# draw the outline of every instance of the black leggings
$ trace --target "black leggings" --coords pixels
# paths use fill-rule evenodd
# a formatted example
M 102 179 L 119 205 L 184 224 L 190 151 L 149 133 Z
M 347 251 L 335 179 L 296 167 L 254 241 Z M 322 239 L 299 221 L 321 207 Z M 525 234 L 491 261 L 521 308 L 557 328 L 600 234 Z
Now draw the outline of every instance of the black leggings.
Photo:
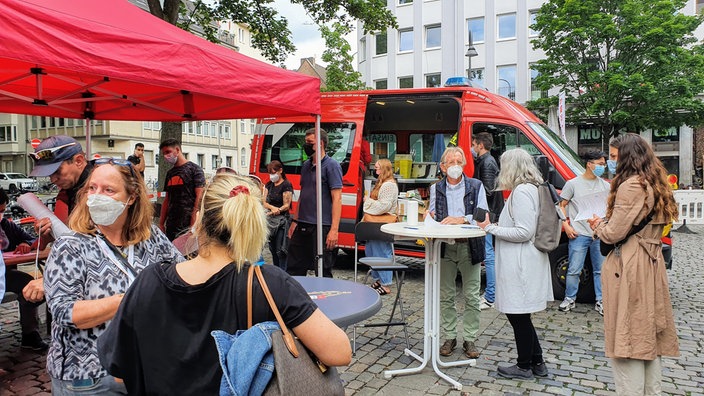
M 529 369 L 532 364 L 538 364 L 543 362 L 542 351 L 537 334 L 531 320 L 531 313 L 524 314 L 505 314 L 513 328 L 518 354 L 517 364 L 520 368 Z

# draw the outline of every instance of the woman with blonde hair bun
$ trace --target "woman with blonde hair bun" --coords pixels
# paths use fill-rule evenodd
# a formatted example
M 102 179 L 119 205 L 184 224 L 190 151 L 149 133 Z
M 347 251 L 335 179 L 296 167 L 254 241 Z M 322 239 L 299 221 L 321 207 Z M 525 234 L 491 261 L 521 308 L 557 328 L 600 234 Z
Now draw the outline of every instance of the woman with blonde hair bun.
M 268 227 L 261 191 L 249 178 L 230 174 L 216 174 L 204 192 L 195 232 L 199 243 L 199 256 L 181 263 L 165 262 L 155 264 L 146 269 L 127 293 L 114 321 L 100 340 L 101 362 L 113 376 L 123 378 L 129 394 L 180 395 L 203 395 L 218 394 L 223 373 L 219 363 L 217 346 L 210 334 L 212 330 L 221 330 L 231 334 L 247 329 L 247 269 L 258 259 L 267 241 Z M 263 265 L 261 270 L 286 325 L 321 362 L 329 366 L 347 365 L 351 358 L 351 348 L 346 334 L 320 311 L 300 284 L 283 270 L 273 265 Z M 276 320 L 258 283 L 253 282 L 252 324 Z

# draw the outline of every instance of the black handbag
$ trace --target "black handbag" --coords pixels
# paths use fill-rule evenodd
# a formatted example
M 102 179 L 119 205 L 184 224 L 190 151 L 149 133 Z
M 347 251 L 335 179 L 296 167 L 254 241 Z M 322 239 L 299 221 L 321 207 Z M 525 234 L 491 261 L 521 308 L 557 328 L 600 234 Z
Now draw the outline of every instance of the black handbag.
M 256 274 L 263 292 L 281 328 L 272 334 L 272 347 L 274 358 L 274 370 L 272 378 L 263 394 L 270 395 L 345 395 L 342 381 L 335 367 L 327 367 L 321 362 L 299 341 L 294 337 L 286 326 L 272 297 L 259 266 L 251 265 L 248 274 L 247 299 L 247 312 L 248 328 L 252 327 L 252 294 L 253 274 Z
M 649 215 L 631 229 L 624 239 L 614 244 L 610 244 L 600 241 L 600 251 L 601 255 L 606 256 L 617 247 L 619 248 L 633 235 L 640 231 L 652 220 L 653 216 L 652 210 Z

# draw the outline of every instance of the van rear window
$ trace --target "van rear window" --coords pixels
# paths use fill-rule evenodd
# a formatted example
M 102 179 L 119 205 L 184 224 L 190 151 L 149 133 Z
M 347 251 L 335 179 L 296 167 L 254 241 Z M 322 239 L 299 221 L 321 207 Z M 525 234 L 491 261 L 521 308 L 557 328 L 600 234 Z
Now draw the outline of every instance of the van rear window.
M 314 123 L 277 123 L 266 126 L 263 145 L 263 150 L 259 167 L 259 172 L 267 172 L 266 165 L 273 160 L 278 160 L 282 162 L 286 174 L 300 174 L 301 166 L 308 158 L 304 152 L 303 148 L 306 130 L 314 127 Z M 321 123 L 321 128 L 328 132 L 328 144 L 326 148 L 326 154 L 340 163 L 344 174 L 348 170 L 357 125 L 353 123 Z

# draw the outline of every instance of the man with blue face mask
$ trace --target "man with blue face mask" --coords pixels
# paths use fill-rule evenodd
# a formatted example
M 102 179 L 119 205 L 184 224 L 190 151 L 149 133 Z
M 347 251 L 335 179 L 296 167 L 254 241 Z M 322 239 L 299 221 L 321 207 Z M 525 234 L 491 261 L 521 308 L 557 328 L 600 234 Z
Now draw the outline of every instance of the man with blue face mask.
M 485 258 L 485 237 L 456 240 L 453 245 L 443 244 L 440 272 L 440 307 L 441 325 L 445 340 L 439 351 L 440 356 L 450 356 L 457 345 L 457 323 L 458 319 L 456 301 L 461 299 L 464 303 L 464 311 L 462 316 L 463 344 L 463 351 L 468 358 L 475 359 L 481 354 L 475 344 L 479 328 L 480 310 L 481 263 Z M 440 167 L 446 177 L 430 187 L 428 214 L 442 224 L 465 224 L 474 223 L 473 215 L 477 207 L 488 211 L 487 197 L 482 182 L 464 175 L 464 168 L 467 162 L 464 151 L 459 147 L 447 147 L 441 158 Z M 458 297 L 456 281 L 458 271 L 462 276 L 461 298 Z
M 589 151 L 583 157 L 586 162 L 586 169 L 584 174 L 568 181 L 561 192 L 561 206 L 567 210 L 567 218 L 562 225 L 569 240 L 569 263 L 566 281 L 565 299 L 559 306 L 560 311 L 568 312 L 574 308 L 581 274 L 587 254 L 590 254 L 594 287 L 596 298 L 595 310 L 603 315 L 601 284 L 601 266 L 604 259 L 600 252 L 600 240 L 593 238 L 593 233 L 585 218 L 577 217 L 580 210 L 580 205 L 589 200 L 590 203 L 597 199 L 599 204 L 603 204 L 604 213 L 606 206 L 606 200 L 610 187 L 609 183 L 601 178 L 606 168 L 606 153 L 598 151 Z

